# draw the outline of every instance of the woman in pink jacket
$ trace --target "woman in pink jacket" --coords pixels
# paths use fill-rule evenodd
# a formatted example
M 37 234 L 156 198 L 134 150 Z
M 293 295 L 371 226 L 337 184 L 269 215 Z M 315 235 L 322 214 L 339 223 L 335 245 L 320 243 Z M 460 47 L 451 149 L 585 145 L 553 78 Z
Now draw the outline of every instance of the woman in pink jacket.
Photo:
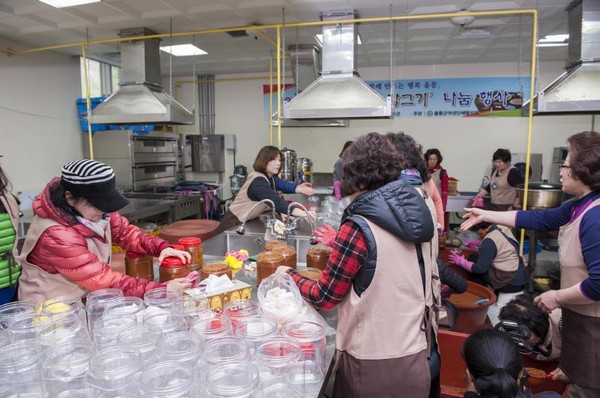
M 33 203 L 34 216 L 19 258 L 22 269 L 17 298 L 38 305 L 48 299 L 58 296 L 73 296 L 82 298 L 91 291 L 106 288 L 119 288 L 128 296 L 143 297 L 144 292 L 160 286 L 158 282 L 128 276 L 112 270 L 110 266 L 113 241 L 127 250 L 159 257 L 159 261 L 168 256 L 175 256 L 187 262 L 191 259 L 188 253 L 171 248 L 168 242 L 146 234 L 118 213 L 129 202 L 115 189 L 115 176 L 112 168 L 100 162 L 84 159 L 65 164 L 62 169 L 62 175 L 51 180 Z M 183 277 L 166 283 L 167 289 L 178 292 L 191 286 L 191 282 Z

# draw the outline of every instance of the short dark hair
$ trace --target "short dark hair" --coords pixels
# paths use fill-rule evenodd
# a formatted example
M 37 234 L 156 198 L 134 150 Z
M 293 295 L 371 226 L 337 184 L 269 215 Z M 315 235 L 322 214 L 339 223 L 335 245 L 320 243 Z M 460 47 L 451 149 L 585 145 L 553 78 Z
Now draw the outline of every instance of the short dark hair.
M 533 303 L 533 297 L 528 294 L 521 294 L 510 301 L 503 307 L 501 309 L 499 315 L 500 320 L 506 321 L 510 321 L 527 326 L 528 329 L 533 332 L 543 340 L 546 338 L 549 328 L 549 318 L 548 314 L 541 310 L 538 306 Z
M 427 182 L 431 178 L 428 170 L 426 161 L 422 155 L 422 146 L 417 143 L 411 136 L 403 132 L 393 133 L 391 132 L 386 134 L 386 136 L 394 146 L 399 153 L 404 157 L 404 161 L 403 168 L 407 168 L 416 169 L 420 174 L 423 181 Z
M 431 155 L 436 155 L 436 156 L 438 159 L 438 164 L 441 164 L 443 160 L 443 158 L 440 152 L 437 148 L 431 148 L 426 151 L 424 155 L 425 160 L 427 161 Z
M 511 398 L 517 396 L 519 388 L 517 380 L 523 368 L 523 360 L 511 337 L 500 331 L 493 329 L 483 329 L 476 331 L 467 338 L 462 348 L 462 355 L 465 360 L 468 369 L 474 380 L 474 384 L 480 396 L 485 397 Z
M 371 191 L 381 187 L 399 178 L 404 160 L 401 154 L 397 151 L 386 137 L 376 132 L 373 132 L 360 137 L 344 152 L 342 159 L 343 177 L 341 189 L 343 196 L 348 196 L 357 192 L 364 191 Z
M 492 225 L 492 223 L 491 223 L 483 221 L 482 222 L 475 224 L 468 230 L 476 232 L 482 229 L 485 229 Z
M 492 160 L 494 161 L 496 160 L 500 160 L 506 163 L 510 163 L 512 158 L 511 153 L 509 149 L 499 148 L 494 152 Z
M 578 179 L 594 191 L 600 190 L 600 134 L 593 131 L 587 131 L 575 134 L 568 138 L 570 161 L 570 169 L 572 177 Z
M 278 157 L 282 158 L 281 151 L 277 147 L 271 146 L 264 146 L 258 153 L 253 165 L 254 170 L 261 173 L 266 174 L 266 168 L 268 163 Z
M 346 141 L 346 143 L 344 145 L 342 150 L 339 155 L 340 159 L 342 157 L 344 152 L 346 151 L 349 146 L 353 144 L 353 141 Z

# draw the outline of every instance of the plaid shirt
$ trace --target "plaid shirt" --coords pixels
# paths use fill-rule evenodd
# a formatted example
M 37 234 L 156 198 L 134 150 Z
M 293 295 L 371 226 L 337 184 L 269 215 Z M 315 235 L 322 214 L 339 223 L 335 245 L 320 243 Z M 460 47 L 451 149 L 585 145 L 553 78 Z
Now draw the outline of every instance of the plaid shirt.
M 314 307 L 321 310 L 330 310 L 340 303 L 348 293 L 357 274 L 367 257 L 367 249 L 365 240 L 357 225 L 351 221 L 346 221 L 341 226 L 337 234 L 326 268 L 318 281 L 312 280 L 301 275 L 293 269 L 287 270 L 296 283 L 303 297 Z

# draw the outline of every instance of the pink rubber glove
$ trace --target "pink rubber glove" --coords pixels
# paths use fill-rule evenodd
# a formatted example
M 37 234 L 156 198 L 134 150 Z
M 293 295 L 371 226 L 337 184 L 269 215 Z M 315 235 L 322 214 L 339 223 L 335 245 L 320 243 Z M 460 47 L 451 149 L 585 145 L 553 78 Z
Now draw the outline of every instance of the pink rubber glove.
M 465 240 L 464 245 L 470 249 L 478 249 L 480 245 L 481 242 L 478 240 L 469 240 L 471 241 L 466 241 Z
M 333 182 L 334 192 L 335 197 L 339 200 L 343 199 L 342 198 L 341 191 L 341 182 L 336 180 L 336 181 Z
M 337 233 L 337 231 L 327 224 L 322 224 L 324 225 L 319 227 L 314 230 L 314 234 L 317 242 L 321 243 L 329 247 L 333 247 Z
M 197 280 L 198 282 L 199 277 L 199 273 L 196 271 L 191 271 L 185 278 L 188 280 L 192 283 L 192 288 L 196 288 L 198 285 Z
M 482 197 L 475 197 L 472 201 L 472 207 L 476 207 L 483 208 L 484 206 L 484 201 Z
M 453 264 L 457 265 L 470 272 L 471 272 L 472 266 L 473 266 L 473 262 L 466 260 L 466 258 L 462 255 L 461 255 L 454 253 L 450 253 L 449 258 L 450 263 Z

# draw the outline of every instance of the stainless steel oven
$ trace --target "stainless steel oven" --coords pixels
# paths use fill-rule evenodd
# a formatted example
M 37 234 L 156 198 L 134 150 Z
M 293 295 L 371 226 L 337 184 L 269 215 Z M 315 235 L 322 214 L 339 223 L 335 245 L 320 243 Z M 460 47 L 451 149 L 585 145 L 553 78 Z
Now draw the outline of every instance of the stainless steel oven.
M 118 187 L 125 191 L 144 191 L 174 185 L 177 181 L 179 166 L 179 135 L 174 133 L 151 132 L 143 136 L 134 135 L 134 131 L 128 130 L 97 131 L 93 137 L 94 158 L 111 166 L 115 171 Z M 86 155 L 90 154 L 89 148 L 86 148 Z

